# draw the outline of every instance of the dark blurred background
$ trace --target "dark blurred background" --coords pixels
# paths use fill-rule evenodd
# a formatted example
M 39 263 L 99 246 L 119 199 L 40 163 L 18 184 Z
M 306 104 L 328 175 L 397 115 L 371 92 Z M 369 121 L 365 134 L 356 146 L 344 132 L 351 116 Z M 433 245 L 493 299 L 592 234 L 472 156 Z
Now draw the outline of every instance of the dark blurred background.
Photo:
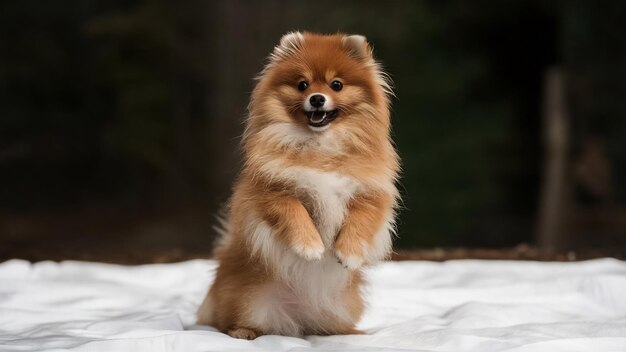
M 332 33 L 341 32 L 365 34 L 374 45 L 375 54 L 394 79 L 397 97 L 393 103 L 393 134 L 403 161 L 402 191 L 404 203 L 399 220 L 398 248 L 461 247 L 507 248 L 524 243 L 547 251 L 595 249 L 611 253 L 626 253 L 626 186 L 621 182 L 626 176 L 626 2 L 612 1 L 314 1 L 223 1 L 81 0 L 45 1 L 21 0 L 0 3 L 0 257 L 57 258 L 146 253 L 209 253 L 212 246 L 214 215 L 228 196 L 240 162 L 238 143 L 253 78 L 282 34 L 295 29 Z

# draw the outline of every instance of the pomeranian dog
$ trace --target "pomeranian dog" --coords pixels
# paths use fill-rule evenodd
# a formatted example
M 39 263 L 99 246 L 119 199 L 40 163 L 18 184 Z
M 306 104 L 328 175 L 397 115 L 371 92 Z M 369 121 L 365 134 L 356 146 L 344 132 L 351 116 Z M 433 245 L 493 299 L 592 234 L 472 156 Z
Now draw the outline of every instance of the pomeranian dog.
M 361 268 L 384 258 L 390 253 L 398 193 L 395 185 L 399 170 L 399 159 L 390 139 L 389 97 L 392 93 L 387 76 L 372 56 L 372 50 L 365 37 L 358 35 L 322 35 L 311 33 L 292 32 L 283 36 L 260 75 L 249 105 L 249 113 L 242 142 L 245 163 L 234 187 L 223 237 L 215 252 L 219 264 L 215 280 L 198 312 L 198 324 L 211 325 L 235 338 L 253 339 L 263 334 L 296 335 L 359 334 L 355 327 L 365 308 L 360 289 L 364 283 Z

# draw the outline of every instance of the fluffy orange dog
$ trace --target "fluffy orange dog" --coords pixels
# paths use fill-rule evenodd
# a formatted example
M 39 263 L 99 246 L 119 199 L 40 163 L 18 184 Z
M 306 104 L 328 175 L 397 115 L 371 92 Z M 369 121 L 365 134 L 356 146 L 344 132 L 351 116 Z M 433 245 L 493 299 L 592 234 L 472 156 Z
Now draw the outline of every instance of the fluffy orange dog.
M 357 35 L 327 35 L 293 32 L 283 36 L 262 73 L 252 95 L 243 143 L 245 164 L 234 188 L 225 234 L 215 253 L 219 262 L 215 281 L 198 313 L 198 323 L 212 325 L 234 337 L 251 339 L 263 334 L 297 335 L 308 334 L 349 334 L 358 332 L 354 328 L 364 308 L 361 292 L 363 266 L 385 258 L 390 253 L 395 207 L 399 196 L 395 184 L 399 169 L 399 160 L 390 140 L 389 96 L 391 92 L 386 76 L 372 57 L 372 50 L 364 37 Z

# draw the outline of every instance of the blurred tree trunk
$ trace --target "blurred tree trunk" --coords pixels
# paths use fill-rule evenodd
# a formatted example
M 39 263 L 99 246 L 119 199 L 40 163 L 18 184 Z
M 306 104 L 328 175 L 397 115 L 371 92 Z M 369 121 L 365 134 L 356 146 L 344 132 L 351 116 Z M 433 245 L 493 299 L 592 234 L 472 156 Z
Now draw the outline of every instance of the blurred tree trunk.
M 544 91 L 545 97 L 544 118 L 543 123 L 545 150 L 544 172 L 541 190 L 538 227 L 537 232 L 537 241 L 543 250 L 558 250 L 564 245 L 563 240 L 564 221 L 566 214 L 568 191 L 568 179 L 567 175 L 569 144 L 569 118 L 565 107 L 564 96 L 564 74 L 560 69 L 552 68 L 546 73 Z
M 211 157 L 211 146 L 205 142 L 211 137 L 207 131 L 216 118 L 215 113 L 211 106 L 206 104 L 207 97 L 211 103 L 216 88 L 213 84 L 216 59 L 215 15 L 212 9 L 214 4 L 204 1 L 190 1 L 182 3 L 172 1 L 167 3 L 167 9 L 177 39 L 173 48 L 175 59 L 171 66 L 172 122 L 171 139 L 174 143 L 173 148 L 174 157 L 172 171 L 172 193 L 177 201 L 190 202 L 212 202 L 211 195 L 215 190 L 211 174 L 218 160 Z
M 239 138 L 243 130 L 243 123 L 246 113 L 247 102 L 253 86 L 253 78 L 263 62 L 259 60 L 258 52 L 262 52 L 256 28 L 263 25 L 267 18 L 262 12 L 263 6 L 254 2 L 235 0 L 231 1 L 219 1 L 212 3 L 218 8 L 214 13 L 220 16 L 214 18 L 215 24 L 216 45 L 213 49 L 213 57 L 215 61 L 213 85 L 214 89 L 210 90 L 206 99 L 207 110 L 213 115 L 208 126 L 208 149 L 212 152 L 213 168 L 211 172 L 211 184 L 215 185 L 216 195 L 224 201 L 229 194 L 230 186 L 239 168 L 240 159 L 239 148 Z

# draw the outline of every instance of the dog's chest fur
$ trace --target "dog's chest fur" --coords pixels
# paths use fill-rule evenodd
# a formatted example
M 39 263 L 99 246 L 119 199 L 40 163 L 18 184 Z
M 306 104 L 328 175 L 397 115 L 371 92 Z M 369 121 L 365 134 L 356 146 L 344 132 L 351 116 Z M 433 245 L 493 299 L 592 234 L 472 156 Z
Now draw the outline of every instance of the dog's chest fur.
M 359 182 L 352 178 L 337 172 L 327 172 L 305 167 L 291 167 L 284 171 L 290 174 L 290 178 L 296 188 L 296 192 L 306 208 L 315 224 L 326 247 L 330 248 L 347 215 L 350 200 L 358 191 L 360 187 Z

